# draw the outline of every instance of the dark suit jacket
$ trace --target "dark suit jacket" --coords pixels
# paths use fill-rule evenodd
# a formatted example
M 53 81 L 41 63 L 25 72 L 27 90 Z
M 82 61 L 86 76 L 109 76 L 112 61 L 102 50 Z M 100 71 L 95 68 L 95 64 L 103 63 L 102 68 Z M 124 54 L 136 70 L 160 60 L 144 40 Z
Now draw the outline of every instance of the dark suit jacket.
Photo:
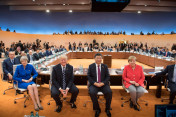
M 35 61 L 38 61 L 41 57 L 39 54 L 35 53 L 33 55 Z
M 3 74 L 4 72 L 3 79 L 6 80 L 8 79 L 7 73 L 8 74 L 9 72 L 12 76 L 13 74 L 13 65 L 10 59 L 11 58 L 8 58 L 4 60 L 3 63 Z M 20 61 L 16 58 L 14 58 L 14 64 L 20 64 Z
M 29 54 L 27 54 L 28 62 L 29 63 L 30 62 L 30 58 Z M 33 55 L 32 56 L 34 62 L 35 60 L 35 59 Z
M 164 54 L 164 56 L 168 57 L 172 55 L 171 54 L 170 52 L 167 52 L 167 56 L 166 56 L 166 52 L 162 53 Z
M 52 51 L 50 51 L 46 50 L 46 56 L 48 56 L 52 55 Z
M 172 82 L 173 84 L 172 80 L 174 71 L 175 64 L 173 65 L 168 65 L 164 71 L 157 73 L 156 72 L 156 76 L 169 74 L 167 76 L 167 78 L 169 82 L 168 81 L 168 86 L 169 88 Z
M 59 64 L 53 67 L 52 76 L 52 86 L 55 86 L 58 90 L 60 90 L 58 89 L 63 87 L 63 77 L 61 64 Z M 72 85 L 74 80 L 73 68 L 74 67 L 68 64 L 66 64 L 65 76 L 66 84 L 66 89 L 68 87 L 69 89 Z
M 176 52 L 174 55 L 172 52 L 171 57 L 175 58 L 176 56 Z
M 87 73 L 88 80 L 90 84 L 91 85 L 89 86 L 94 85 L 95 82 L 97 82 L 97 77 L 96 68 L 96 64 L 94 63 L 90 65 L 89 64 L 88 75 Z M 108 85 L 108 82 L 110 78 L 109 71 L 107 65 L 103 64 L 101 64 L 101 82 L 102 82 L 106 85 Z
M 45 51 L 44 53 L 40 52 L 39 54 L 41 58 L 45 57 L 46 55 Z

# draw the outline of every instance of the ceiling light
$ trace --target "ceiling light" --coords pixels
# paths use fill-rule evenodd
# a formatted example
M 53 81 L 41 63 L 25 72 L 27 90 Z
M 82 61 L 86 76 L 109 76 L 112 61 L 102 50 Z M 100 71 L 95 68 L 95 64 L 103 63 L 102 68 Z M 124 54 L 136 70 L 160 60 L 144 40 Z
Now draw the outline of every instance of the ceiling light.
M 31 0 L 34 2 L 35 2 L 35 0 Z
M 47 9 L 46 12 L 49 13 L 51 11 Z
M 71 13 L 74 11 L 70 10 L 68 11 Z
M 147 6 L 146 4 L 145 7 Z
M 63 5 L 65 5 L 64 3 Z
M 142 12 L 140 11 L 136 12 L 139 14 Z

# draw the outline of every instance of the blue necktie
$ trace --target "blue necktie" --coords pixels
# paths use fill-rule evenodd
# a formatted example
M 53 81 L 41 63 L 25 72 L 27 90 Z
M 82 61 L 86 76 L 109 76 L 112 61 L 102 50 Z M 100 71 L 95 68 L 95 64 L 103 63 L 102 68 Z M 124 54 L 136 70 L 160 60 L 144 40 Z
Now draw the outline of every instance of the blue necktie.
M 14 64 L 14 59 L 11 60 L 12 64 Z
M 63 78 L 63 90 L 67 89 L 66 88 L 66 84 L 65 77 L 65 67 L 63 67 L 63 72 L 62 70 Z

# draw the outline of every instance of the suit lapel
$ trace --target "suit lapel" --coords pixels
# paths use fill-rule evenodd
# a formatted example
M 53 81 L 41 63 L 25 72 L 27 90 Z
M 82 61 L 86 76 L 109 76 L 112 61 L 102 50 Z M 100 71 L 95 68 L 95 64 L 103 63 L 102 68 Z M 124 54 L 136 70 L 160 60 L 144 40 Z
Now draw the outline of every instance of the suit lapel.
M 96 71 L 93 73 L 95 73 L 96 79 L 95 79 L 97 82 L 97 72 L 96 67 L 96 63 L 95 63 L 93 68 L 94 70 L 92 71 Z
M 104 70 L 104 64 L 101 64 L 101 83 L 102 81 Z
M 58 71 L 59 69 L 58 73 L 60 70 L 61 78 L 63 78 L 63 77 L 61 64 L 59 64 L 59 66 Z
M 173 78 L 173 74 L 175 65 L 172 65 L 171 68 L 171 72 Z
M 65 75 L 66 80 L 67 79 L 66 75 L 68 74 L 68 65 L 66 63 Z
M 9 59 L 9 65 L 10 63 L 13 67 L 13 65 L 10 58 Z

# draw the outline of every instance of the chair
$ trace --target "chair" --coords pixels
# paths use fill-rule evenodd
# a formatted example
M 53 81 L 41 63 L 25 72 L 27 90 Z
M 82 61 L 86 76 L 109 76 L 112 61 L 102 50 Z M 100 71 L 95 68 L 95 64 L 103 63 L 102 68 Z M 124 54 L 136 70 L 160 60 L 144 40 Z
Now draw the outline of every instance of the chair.
M 17 90 L 18 90 L 23 93 L 26 92 L 27 92 L 27 95 L 24 94 L 24 97 L 16 98 L 14 100 L 14 104 L 18 103 L 15 101 L 21 99 L 25 98 L 24 103 L 24 108 L 26 108 L 26 104 L 25 104 L 28 99 L 29 101 L 29 97 L 30 97 L 28 93 L 28 90 L 27 89 L 19 88 L 18 85 L 18 81 L 13 80 L 13 87 L 14 87 L 16 91 L 17 92 Z M 13 65 L 13 75 L 15 73 L 16 67 L 19 65 Z M 41 86 L 36 83 L 37 87 L 39 87 Z M 16 95 L 18 94 L 16 93 Z M 41 103 L 41 100 L 40 101 Z
M 53 67 L 56 65 L 51 65 L 50 68 L 50 75 L 49 88 L 51 91 L 52 83 L 52 75 Z M 61 100 L 62 102 L 67 100 L 69 98 L 63 98 L 63 95 L 60 95 Z M 47 104 L 50 105 L 52 100 L 53 101 L 55 100 L 53 99 L 49 100 Z M 67 102 L 69 102 L 68 100 Z
M 105 104 L 104 100 L 106 99 L 102 98 L 100 99 L 101 96 L 104 96 L 103 92 L 99 91 L 98 92 L 97 94 L 98 102 Z M 83 107 L 87 107 L 86 106 L 88 102 L 93 102 L 91 100 L 87 100 L 86 102 L 85 100 L 85 104 L 84 102 Z M 88 90 L 89 89 L 90 83 L 88 81 L 87 86 Z M 110 87 L 110 81 L 108 82 L 109 84 Z M 113 109 L 111 108 L 110 108 L 111 110 Z M 88 93 L 89 95 L 89 92 Z
M 171 92 L 170 88 L 168 88 L 168 81 L 167 78 L 164 84 L 165 87 L 167 91 Z M 161 102 L 164 102 L 164 100 L 169 100 L 169 98 L 163 98 L 162 97 Z
M 25 93 L 23 92 L 27 92 L 27 97 L 24 93 L 24 97 L 16 98 L 14 100 L 14 104 L 18 103 L 15 101 L 21 99 L 25 98 L 24 105 L 24 109 L 26 107 L 25 103 L 28 99 L 29 101 L 29 95 L 27 89 L 23 89 L 18 87 L 18 81 L 13 80 L 13 86 L 17 92 L 18 89 L 19 91 Z M 13 65 L 13 75 L 15 73 L 16 67 L 19 65 Z M 16 92 L 16 94 L 17 94 L 17 93 Z
M 123 78 L 122 80 L 122 86 L 125 91 L 129 94 L 131 92 L 124 86 L 123 82 Z M 131 99 L 129 98 L 128 100 L 124 101 L 121 105 L 121 107 L 124 107 L 124 104 L 130 102 Z M 144 100 L 139 99 L 140 101 L 145 102 L 145 105 L 148 106 L 148 102 Z M 146 87 L 147 85 L 147 81 L 145 79 L 144 84 Z M 145 90 L 144 93 L 148 93 L 148 90 L 147 92 L 146 88 L 144 88 Z M 121 99 L 122 100 L 124 100 L 123 96 Z M 140 109 L 141 109 L 141 108 L 140 107 Z
M 8 89 L 5 89 L 3 93 L 4 96 L 6 93 L 6 91 L 13 89 L 15 89 L 15 87 L 13 86 L 8 86 Z M 1 63 L 2 71 L 3 72 L 3 61 Z M 1 76 L 1 77 L 3 81 L 3 77 L 4 73 L 3 74 L 2 72 Z M 17 90 L 15 94 L 16 96 L 17 94 Z M 8 81 L 7 80 L 7 82 L 8 82 Z M 13 81 L 12 82 L 13 84 Z

